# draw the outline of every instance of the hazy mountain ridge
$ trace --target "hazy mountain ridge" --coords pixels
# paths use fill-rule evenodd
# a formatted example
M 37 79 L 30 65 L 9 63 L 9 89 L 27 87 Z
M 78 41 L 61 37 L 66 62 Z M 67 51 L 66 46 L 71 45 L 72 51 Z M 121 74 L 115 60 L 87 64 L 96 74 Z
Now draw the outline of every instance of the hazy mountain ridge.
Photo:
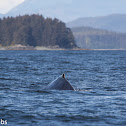
M 66 21 L 72 18 L 73 17 L 78 17 L 80 12 L 79 11 L 81 10 L 76 10 L 76 7 L 69 3 L 69 0 L 67 2 L 65 1 L 54 0 L 56 1 L 52 3 L 52 1 L 50 4 L 50 0 L 46 0 L 46 2 L 43 2 L 43 0 L 25 0 L 24 2 L 18 5 L 12 9 L 6 14 L 2 15 L 0 13 L 0 16 L 1 18 L 5 16 L 5 17 L 10 16 L 10 17 L 13 16 L 13 17 L 17 16 L 22 15 L 22 16 L 28 14 L 41 14 L 45 17 L 48 17 L 55 18 L 59 19 L 63 21 L 62 19 L 64 18 Z M 126 32 L 126 14 L 112 14 L 112 15 L 96 17 L 89 17 L 79 18 L 73 21 L 67 23 L 67 26 L 71 28 L 74 27 L 79 27 L 83 26 L 96 28 L 101 29 L 110 30 L 108 31 L 124 32 L 122 33 Z M 75 3 L 78 1 L 72 1 Z M 81 5 L 79 4 L 79 6 L 83 6 Z
M 69 3 L 69 1 L 70 0 L 66 1 L 55 0 L 55 2 L 50 2 L 50 0 L 46 0 L 46 2 L 45 2 L 42 0 L 25 0 L 24 2 L 18 5 L 12 9 L 6 14 L 3 16 L 16 16 L 30 14 L 41 14 L 45 17 L 47 17 L 56 18 L 61 20 L 64 21 L 68 19 L 71 19 L 71 17 L 74 17 L 75 13 L 76 12 L 72 12 L 76 10 L 71 8 L 73 7 L 68 7 Z M 77 13 L 76 16 L 77 18 Z M 61 19 L 66 19 L 64 20 Z
M 4 17 L 3 16 L 3 14 L 0 14 L 0 18 Z
M 106 16 L 94 17 L 80 18 L 71 22 L 68 22 L 66 26 L 72 28 L 73 33 L 76 40 L 77 45 L 82 48 L 91 48 L 89 49 L 98 48 L 106 48 L 104 49 L 111 48 L 126 48 L 125 46 L 126 34 L 120 34 L 122 33 L 126 33 L 126 14 L 111 14 L 113 15 Z M 10 16 L 15 17 L 19 15 L 34 14 L 41 14 L 45 16 L 43 17 L 49 17 L 53 18 L 56 17 L 60 19 L 64 16 L 66 17 L 66 20 L 70 16 L 76 15 L 72 9 L 71 11 L 70 5 L 68 8 L 67 4 L 68 5 L 67 1 L 66 3 L 62 1 L 56 0 L 56 4 L 55 1 L 53 4 L 49 2 L 48 3 L 48 4 L 43 2 L 42 0 L 25 0 L 25 1 L 11 10 L 6 14 L 5 15 L 1 14 L 0 13 L 0 18 L 5 17 L 3 16 L 7 17 Z M 72 40 L 74 41 L 74 37 Z M 53 17 L 51 16 L 52 14 L 53 16 Z M 48 43 L 52 44 L 49 42 L 48 42 Z M 51 0 L 46 0 L 49 1 Z
M 125 33 L 126 31 L 126 14 L 115 14 L 107 16 L 95 17 L 80 18 L 78 19 L 67 23 L 67 26 L 71 28 L 74 27 L 82 27 L 80 26 L 89 27 L 101 29 L 105 29 L 111 31 L 121 32 Z
M 120 33 L 112 32 L 105 30 L 96 29 L 89 27 L 75 27 L 77 28 L 72 28 L 73 33 L 76 41 L 76 45 L 79 47 L 83 48 L 96 49 L 126 49 L 126 33 Z

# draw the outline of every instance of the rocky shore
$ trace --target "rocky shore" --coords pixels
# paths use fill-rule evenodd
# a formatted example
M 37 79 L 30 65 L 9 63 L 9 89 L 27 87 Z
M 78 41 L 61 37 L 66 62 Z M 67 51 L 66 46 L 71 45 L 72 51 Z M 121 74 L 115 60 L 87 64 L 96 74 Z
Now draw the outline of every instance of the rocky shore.
M 22 45 L 18 44 L 20 45 L 8 46 L 4 47 L 0 47 L 0 50 L 35 50 L 35 48 L 31 46 L 26 46 Z
M 88 49 L 76 48 L 78 47 L 71 49 L 60 48 L 57 46 L 52 46 L 54 47 L 50 46 L 46 47 L 40 46 L 35 47 L 31 46 L 26 46 L 22 45 L 18 44 L 20 45 L 8 46 L 4 47 L 0 47 L 0 50 L 90 50 Z

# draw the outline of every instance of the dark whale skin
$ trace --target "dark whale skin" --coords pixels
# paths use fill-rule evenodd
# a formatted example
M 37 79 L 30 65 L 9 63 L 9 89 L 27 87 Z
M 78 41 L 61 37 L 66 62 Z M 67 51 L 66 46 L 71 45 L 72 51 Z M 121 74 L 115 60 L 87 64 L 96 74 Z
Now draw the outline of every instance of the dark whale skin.
M 74 90 L 74 89 L 71 85 L 65 78 L 63 75 L 62 76 L 58 78 L 49 84 L 43 89 L 45 90 Z

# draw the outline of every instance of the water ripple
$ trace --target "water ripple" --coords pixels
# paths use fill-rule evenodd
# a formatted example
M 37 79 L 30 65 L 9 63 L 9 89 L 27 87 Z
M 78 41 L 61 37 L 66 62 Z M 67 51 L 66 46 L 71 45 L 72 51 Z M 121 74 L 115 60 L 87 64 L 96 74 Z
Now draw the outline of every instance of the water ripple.
M 33 125 L 38 126 L 44 125 L 45 126 L 58 126 L 62 125 L 77 126 L 116 126 L 114 125 L 125 126 L 126 124 L 126 83 L 126 51 L 57 51 L 37 51 L 0 51 L 0 115 L 0 119 L 8 120 L 8 126 L 29 126 Z M 49 83 L 63 73 L 65 73 L 68 80 L 77 91 L 44 91 L 43 88 Z

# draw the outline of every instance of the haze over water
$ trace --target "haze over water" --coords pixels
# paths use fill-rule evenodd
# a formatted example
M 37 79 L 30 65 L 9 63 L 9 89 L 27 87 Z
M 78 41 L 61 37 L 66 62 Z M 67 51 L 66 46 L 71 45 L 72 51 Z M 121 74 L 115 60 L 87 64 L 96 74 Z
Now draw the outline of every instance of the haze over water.
M 0 113 L 0 119 L 7 120 L 8 126 L 42 126 L 58 126 L 62 125 L 77 126 L 116 126 L 114 125 L 122 126 L 126 126 L 126 51 L 0 51 Z M 62 74 L 62 73 L 66 73 L 66 77 L 73 87 L 81 91 L 44 91 L 43 88 L 52 81 Z

